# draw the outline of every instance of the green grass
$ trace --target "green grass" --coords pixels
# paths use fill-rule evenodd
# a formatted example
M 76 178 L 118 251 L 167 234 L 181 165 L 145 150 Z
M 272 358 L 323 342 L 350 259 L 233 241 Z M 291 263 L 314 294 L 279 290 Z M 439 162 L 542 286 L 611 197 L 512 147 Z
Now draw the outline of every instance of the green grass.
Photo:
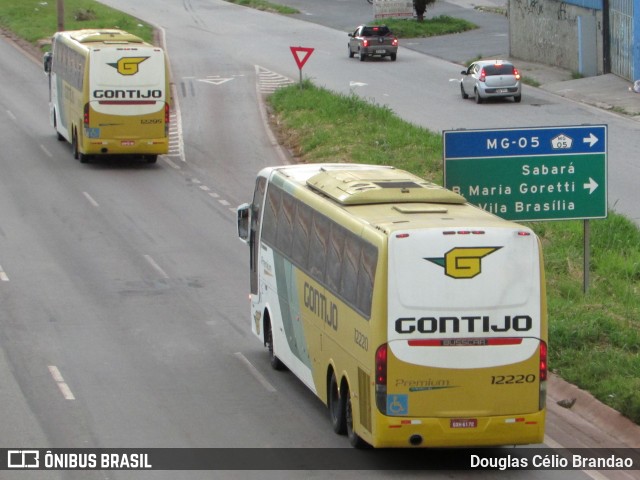
M 276 4 L 263 0 L 224 0 L 228 2 L 260 10 L 283 14 L 295 14 L 300 13 L 298 10 L 290 7 Z
M 591 220 L 591 253 L 590 288 L 585 296 L 583 289 L 583 221 L 565 221 L 529 223 L 539 236 L 543 245 L 548 288 L 550 361 L 551 370 L 566 380 L 579 386 L 636 422 L 640 424 L 640 231 L 637 226 L 621 215 L 610 213 L 606 220 Z M 387 107 L 374 105 L 354 95 L 337 95 L 304 81 L 302 90 L 298 85 L 278 90 L 268 100 L 275 118 L 274 127 L 283 143 L 293 151 L 301 162 L 347 162 L 389 164 L 408 170 L 437 183 L 442 183 L 442 136 L 401 120 Z
M 0 27 L 9 30 L 21 38 L 34 45 L 45 45 L 58 28 L 57 4 L 56 0 L 41 1 L 29 0 L 0 0 Z M 71 30 L 89 28 L 119 28 L 139 36 L 149 43 L 153 43 L 153 27 L 137 19 L 92 0 L 64 0 L 64 30 Z
M 400 38 L 418 38 L 434 36 L 438 36 L 462 32 L 478 28 L 477 25 L 462 19 L 442 15 L 434 18 L 425 18 L 423 22 L 419 22 L 415 19 L 386 19 L 383 21 L 375 21 L 372 23 L 381 25 L 386 24 L 394 34 Z

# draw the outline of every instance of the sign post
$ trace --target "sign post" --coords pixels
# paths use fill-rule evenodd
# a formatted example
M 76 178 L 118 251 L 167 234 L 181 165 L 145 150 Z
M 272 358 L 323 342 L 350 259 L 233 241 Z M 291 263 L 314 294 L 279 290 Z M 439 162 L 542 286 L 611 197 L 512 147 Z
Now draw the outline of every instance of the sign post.
M 445 187 L 465 196 L 469 202 L 508 220 L 529 221 L 582 219 L 585 223 L 585 293 L 588 281 L 588 218 L 607 218 L 607 125 L 581 125 L 576 126 L 511 129 L 444 131 L 444 181 Z
M 314 50 L 314 48 L 303 47 L 297 46 L 299 47 L 289 47 L 293 55 L 297 65 L 299 69 L 299 78 L 300 88 L 302 88 L 302 69 L 304 65 Z

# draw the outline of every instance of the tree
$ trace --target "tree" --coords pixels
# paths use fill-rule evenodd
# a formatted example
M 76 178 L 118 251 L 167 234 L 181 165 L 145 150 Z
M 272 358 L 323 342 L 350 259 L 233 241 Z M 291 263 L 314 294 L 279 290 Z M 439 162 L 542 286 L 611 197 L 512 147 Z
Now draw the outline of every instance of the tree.
M 414 0 L 414 5 L 417 17 L 417 20 L 420 22 L 424 21 L 424 15 L 426 11 L 428 5 L 435 3 L 436 0 Z

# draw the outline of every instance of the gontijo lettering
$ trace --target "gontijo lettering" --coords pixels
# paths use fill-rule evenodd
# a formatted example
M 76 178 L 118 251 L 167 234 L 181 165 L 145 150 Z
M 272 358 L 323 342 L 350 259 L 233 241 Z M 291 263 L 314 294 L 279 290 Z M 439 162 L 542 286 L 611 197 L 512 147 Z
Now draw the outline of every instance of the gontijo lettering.
M 492 321 L 489 315 L 477 315 L 475 316 L 464 316 L 424 317 L 418 318 L 412 317 L 398 318 L 395 322 L 395 332 L 405 334 L 416 332 L 427 334 L 432 333 L 471 333 L 480 332 L 484 333 L 497 332 L 506 332 L 512 330 L 518 332 L 525 332 L 531 330 L 532 326 L 532 318 L 528 315 L 505 316 L 501 321 Z
M 326 296 L 315 288 L 306 282 L 304 283 L 304 305 L 319 318 L 335 330 L 338 331 L 338 307 L 332 302 L 327 300 Z

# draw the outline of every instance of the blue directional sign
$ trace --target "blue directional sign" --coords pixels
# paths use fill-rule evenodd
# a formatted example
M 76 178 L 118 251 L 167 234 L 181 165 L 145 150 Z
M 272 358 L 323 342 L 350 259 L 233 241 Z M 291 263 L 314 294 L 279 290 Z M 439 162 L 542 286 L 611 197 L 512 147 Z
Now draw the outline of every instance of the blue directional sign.
M 465 196 L 468 201 L 504 218 L 512 220 L 546 220 L 604 218 L 607 214 L 607 125 L 583 125 L 575 126 L 514 129 L 472 130 L 444 131 L 444 182 L 446 187 Z

